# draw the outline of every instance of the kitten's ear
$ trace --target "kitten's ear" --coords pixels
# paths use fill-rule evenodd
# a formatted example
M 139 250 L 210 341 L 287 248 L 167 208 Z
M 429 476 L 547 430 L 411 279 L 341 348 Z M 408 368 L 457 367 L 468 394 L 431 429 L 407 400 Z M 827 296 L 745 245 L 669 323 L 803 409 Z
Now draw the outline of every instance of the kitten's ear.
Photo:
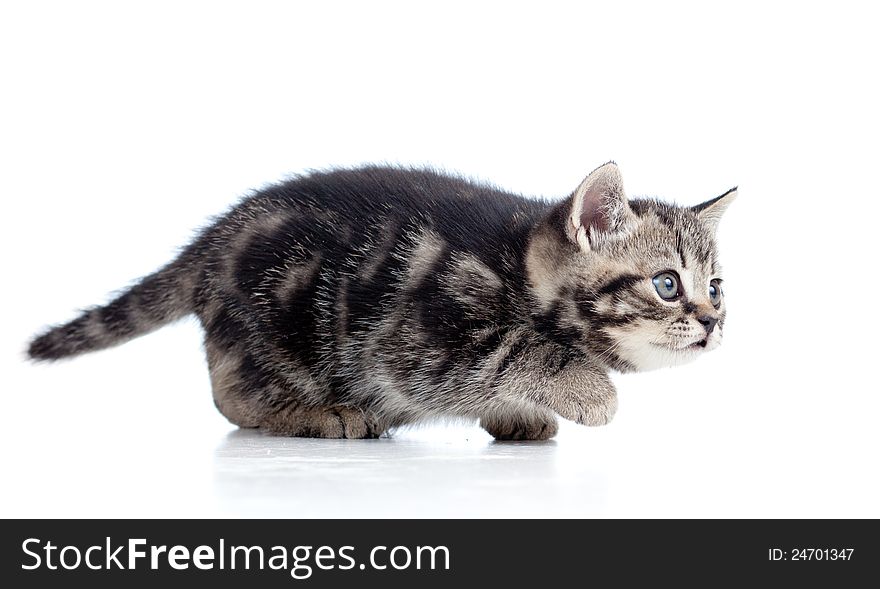
M 714 231 L 716 230 L 719 222 L 724 212 L 735 199 L 737 195 L 737 187 L 734 187 L 720 196 L 700 204 L 692 207 L 691 210 Z
M 569 239 L 583 250 L 587 252 L 600 236 L 612 234 L 623 231 L 631 224 L 635 216 L 629 207 L 623 185 L 622 177 L 615 162 L 609 162 L 590 173 L 579 186 L 570 200 L 570 211 L 566 224 L 566 233 Z

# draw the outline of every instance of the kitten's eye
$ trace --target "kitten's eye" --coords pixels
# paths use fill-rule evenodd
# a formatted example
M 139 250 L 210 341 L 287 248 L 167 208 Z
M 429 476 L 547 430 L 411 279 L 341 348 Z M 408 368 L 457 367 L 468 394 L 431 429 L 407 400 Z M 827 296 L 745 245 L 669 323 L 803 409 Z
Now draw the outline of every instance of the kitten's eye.
M 709 294 L 710 300 L 715 307 L 718 307 L 720 304 L 722 296 L 722 291 L 720 282 L 716 279 L 710 282 L 709 290 Z
M 652 280 L 656 290 L 660 297 L 665 300 L 672 300 L 676 299 L 680 296 L 678 276 L 672 272 L 663 272 L 654 277 Z

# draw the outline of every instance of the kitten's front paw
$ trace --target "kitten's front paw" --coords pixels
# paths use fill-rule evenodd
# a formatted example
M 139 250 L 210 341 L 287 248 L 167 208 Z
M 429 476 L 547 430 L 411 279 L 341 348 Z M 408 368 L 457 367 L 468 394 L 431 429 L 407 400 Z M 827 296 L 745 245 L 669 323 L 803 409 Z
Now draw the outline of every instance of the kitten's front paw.
M 616 393 L 599 397 L 573 397 L 563 400 L 558 400 L 554 407 L 559 416 L 585 426 L 599 426 L 608 424 L 615 415 L 618 404 Z

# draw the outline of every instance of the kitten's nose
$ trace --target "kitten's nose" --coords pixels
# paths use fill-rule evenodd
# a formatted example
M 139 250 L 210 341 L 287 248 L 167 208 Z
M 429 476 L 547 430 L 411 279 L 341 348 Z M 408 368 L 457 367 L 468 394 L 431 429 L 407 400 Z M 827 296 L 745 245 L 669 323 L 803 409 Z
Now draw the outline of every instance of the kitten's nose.
M 707 336 L 712 333 L 718 321 L 717 317 L 708 315 L 704 315 L 702 316 L 698 316 L 697 319 L 703 326 L 706 330 Z

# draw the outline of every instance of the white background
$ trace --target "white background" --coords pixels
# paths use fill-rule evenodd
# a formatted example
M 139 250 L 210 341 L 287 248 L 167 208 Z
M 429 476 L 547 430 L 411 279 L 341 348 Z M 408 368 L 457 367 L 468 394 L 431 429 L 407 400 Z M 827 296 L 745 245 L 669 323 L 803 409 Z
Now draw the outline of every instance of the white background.
M 5 3 L 0 16 L 0 165 L 2 285 L 2 400 L 0 516 L 349 516 L 880 517 L 878 467 L 877 306 L 878 94 L 876 16 L 860 3 L 670 3 L 382 3 L 154 2 Z M 378 441 L 323 441 L 270 438 L 234 430 L 213 408 L 196 322 L 184 322 L 117 349 L 50 366 L 25 363 L 22 352 L 31 334 L 95 302 L 166 262 L 200 225 L 251 189 L 311 168 L 374 162 L 427 163 L 487 179 L 514 191 L 551 196 L 568 194 L 588 171 L 611 158 L 620 164 L 629 192 L 695 204 L 739 184 L 741 195 L 722 223 L 720 237 L 729 313 L 724 346 L 689 367 L 614 378 L 620 392 L 620 411 L 611 426 L 591 430 L 566 423 L 554 443 L 496 444 L 476 426 L 428 427 Z

